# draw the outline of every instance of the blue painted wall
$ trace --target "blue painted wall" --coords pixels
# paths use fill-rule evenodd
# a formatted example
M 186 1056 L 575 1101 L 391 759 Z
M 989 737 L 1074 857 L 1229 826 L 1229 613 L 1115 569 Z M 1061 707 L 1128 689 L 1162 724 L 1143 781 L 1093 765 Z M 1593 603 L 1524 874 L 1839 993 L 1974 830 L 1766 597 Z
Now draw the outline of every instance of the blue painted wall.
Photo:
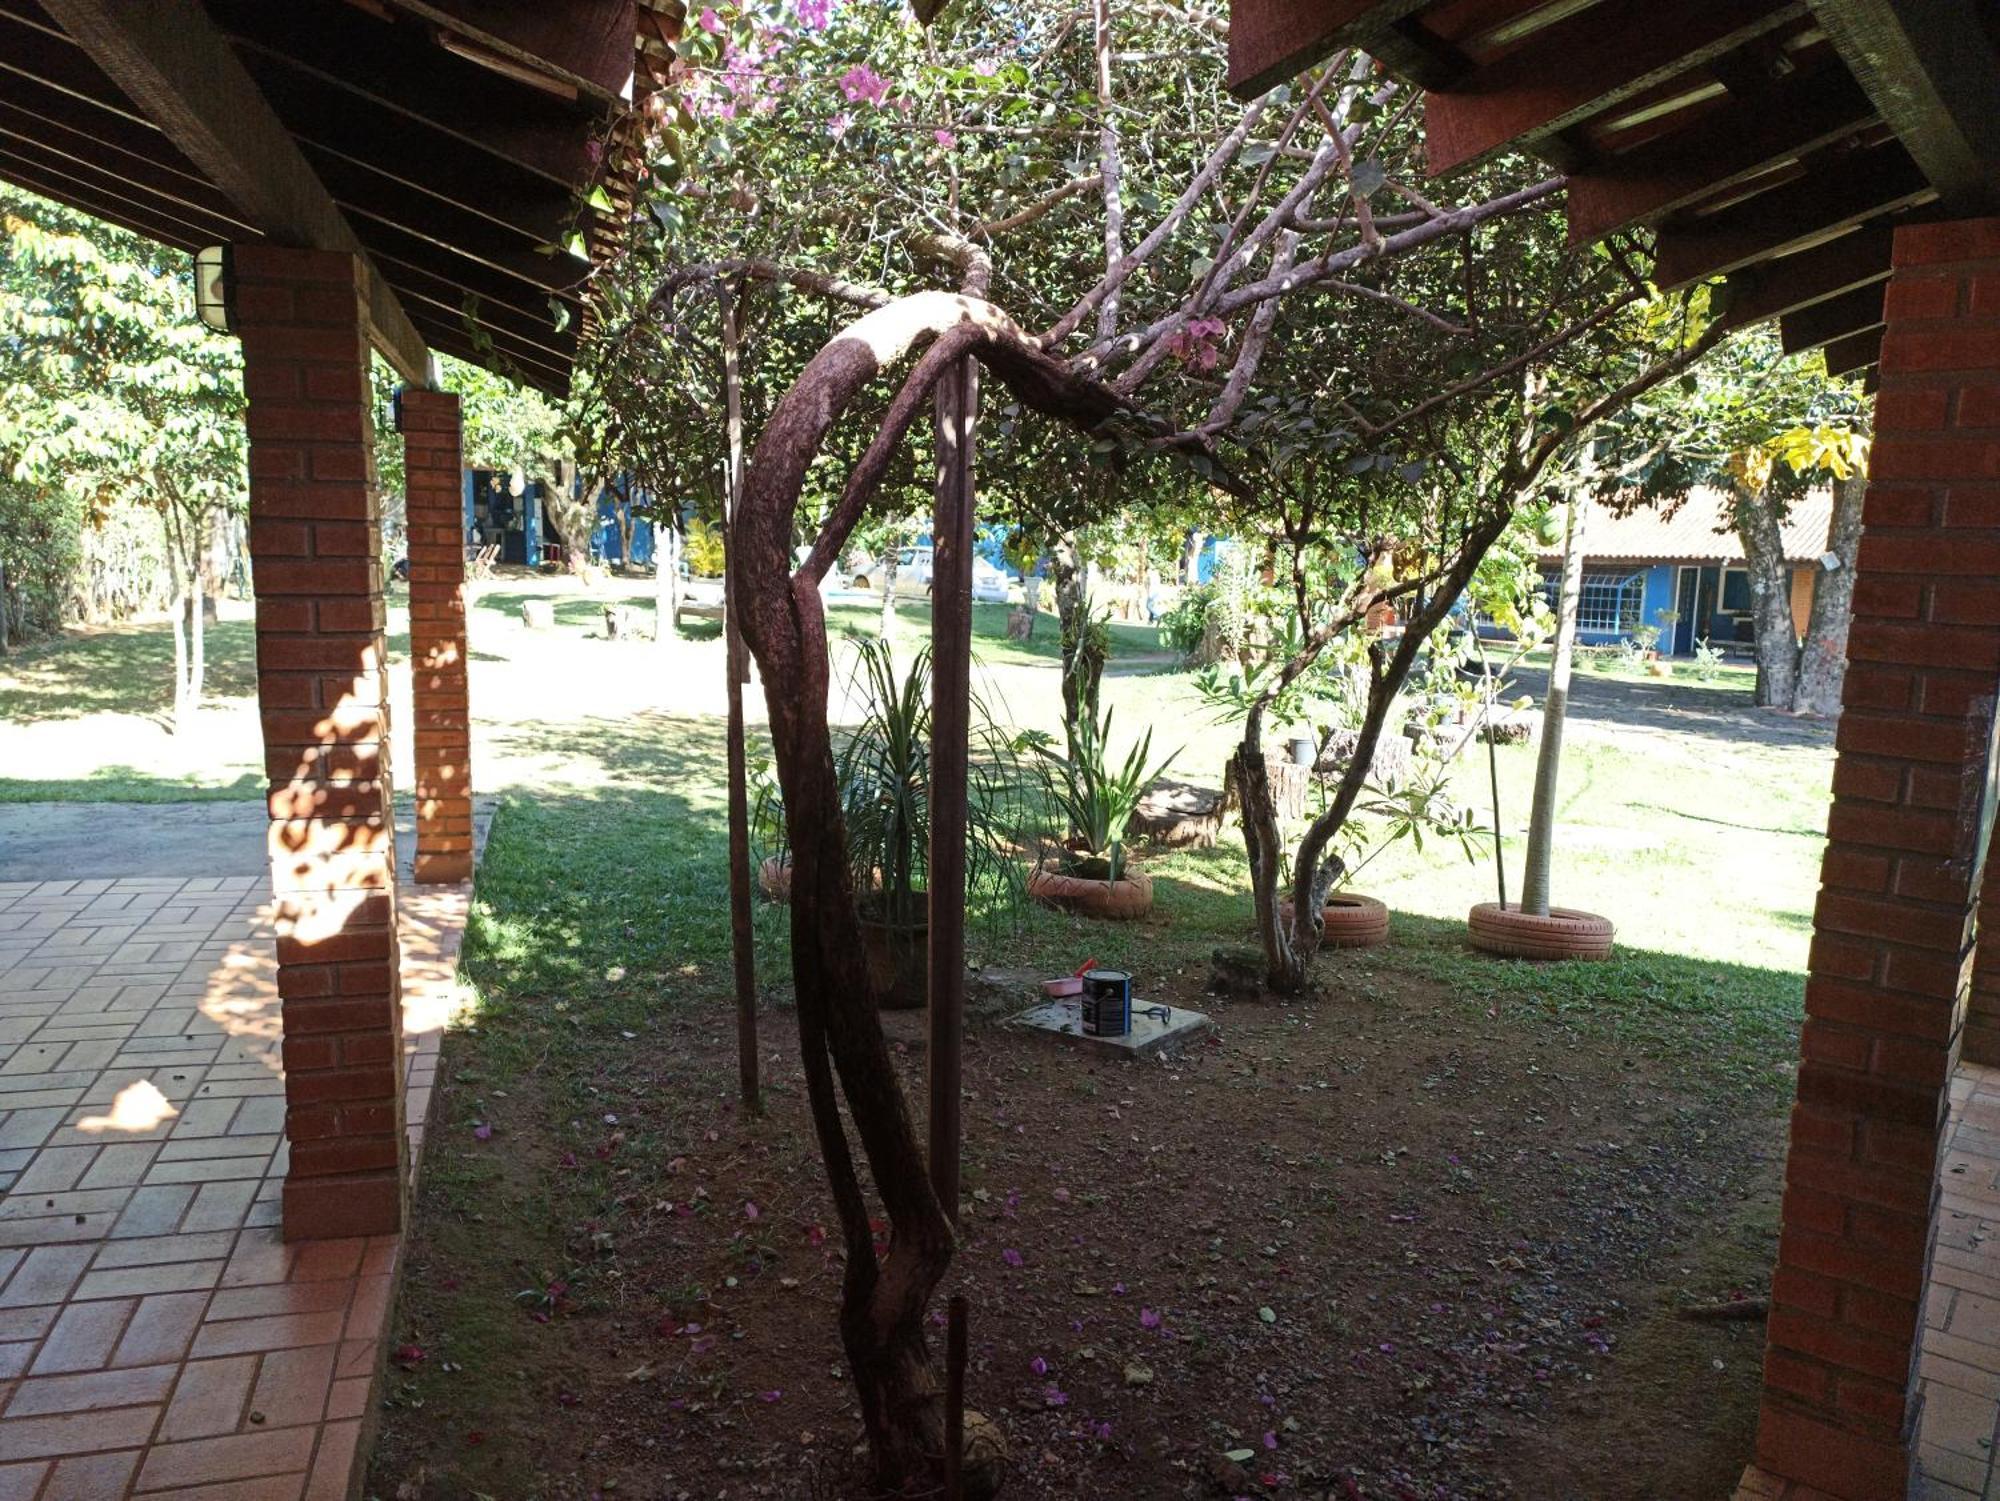
M 625 485 L 609 487 L 600 498 L 597 515 L 598 525 L 592 539 L 592 556 L 601 561 L 614 564 L 623 562 L 623 545 L 618 523 L 620 515 L 628 510 L 632 502 L 624 491 Z M 651 564 L 654 554 L 653 526 L 650 520 L 640 517 L 633 525 L 632 542 L 633 562 L 642 565 Z M 639 499 L 644 503 L 643 491 Z

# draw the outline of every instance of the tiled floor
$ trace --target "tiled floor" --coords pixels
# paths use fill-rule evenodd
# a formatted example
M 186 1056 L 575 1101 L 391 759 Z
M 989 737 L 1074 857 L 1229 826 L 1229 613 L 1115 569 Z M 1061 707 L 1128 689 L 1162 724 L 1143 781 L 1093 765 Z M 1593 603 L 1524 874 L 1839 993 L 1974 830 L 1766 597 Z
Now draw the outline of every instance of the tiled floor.
M 2000 1069 L 1965 1063 L 1953 1079 L 1950 1130 L 1943 1170 L 1943 1197 L 1919 1369 L 1924 1399 L 1918 1449 L 1918 1501 L 2000 1501 L 2000 1467 L 1995 1464 L 1995 1443 L 2000 1440 Z M 1737 1493 L 1737 1501 L 1828 1501 L 1821 1492 L 1777 1482 L 1752 1468 Z
M 277 1229 L 286 1147 L 268 876 L 0 884 L 0 1305 L 0 1501 L 345 1501 L 393 1302 L 397 1238 L 281 1244 Z M 408 1096 L 413 1155 L 421 1134 L 470 888 L 405 886 L 401 894 Z

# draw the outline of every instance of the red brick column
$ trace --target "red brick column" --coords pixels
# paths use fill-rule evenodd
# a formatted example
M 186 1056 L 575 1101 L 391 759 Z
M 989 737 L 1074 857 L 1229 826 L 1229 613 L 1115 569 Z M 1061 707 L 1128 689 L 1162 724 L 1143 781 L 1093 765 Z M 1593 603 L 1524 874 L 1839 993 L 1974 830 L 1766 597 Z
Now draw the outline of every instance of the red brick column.
M 1949 1078 L 1959 1057 L 1971 971 L 1980 826 L 2000 664 L 2000 219 L 1898 229 L 1881 360 L 1870 490 L 1866 502 L 1822 889 L 1817 907 L 1777 1270 L 1774 1278 L 1757 1460 L 1767 1473 L 1855 1501 L 1896 1501 L 1909 1493 L 1918 1402 L 1913 1374 L 1936 1219 Z
M 1964 1031 L 1963 1056 L 1967 1061 L 1987 1065 L 2000 1065 L 2000 863 L 1990 848 L 1979 901 L 1978 932 L 1971 993 Z
M 405 389 L 400 396 L 400 426 L 405 438 L 417 827 L 414 873 L 418 883 L 470 880 L 473 862 L 465 594 L 465 538 L 463 517 L 460 402 L 453 393 Z
M 401 1227 L 405 1180 L 400 999 L 381 548 L 367 376 L 369 360 L 357 263 L 349 256 L 247 244 L 234 250 L 235 310 L 244 353 L 260 713 L 268 773 L 291 1164 L 282 1199 L 287 1239 L 388 1233 Z

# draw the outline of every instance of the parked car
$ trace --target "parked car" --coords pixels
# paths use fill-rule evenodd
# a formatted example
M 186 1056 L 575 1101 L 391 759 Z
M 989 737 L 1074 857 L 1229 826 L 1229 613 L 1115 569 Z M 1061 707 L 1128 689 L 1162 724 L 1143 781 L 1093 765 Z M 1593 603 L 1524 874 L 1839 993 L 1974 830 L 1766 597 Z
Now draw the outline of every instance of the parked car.
M 929 598 L 932 585 L 933 555 L 931 547 L 916 546 L 899 549 L 896 559 L 895 591 L 899 598 Z M 972 596 L 975 600 L 1004 603 L 1010 599 L 1010 581 L 1008 575 L 984 557 L 975 555 L 972 567 Z M 848 580 L 848 588 L 861 591 L 879 590 L 889 561 L 885 558 L 858 566 Z

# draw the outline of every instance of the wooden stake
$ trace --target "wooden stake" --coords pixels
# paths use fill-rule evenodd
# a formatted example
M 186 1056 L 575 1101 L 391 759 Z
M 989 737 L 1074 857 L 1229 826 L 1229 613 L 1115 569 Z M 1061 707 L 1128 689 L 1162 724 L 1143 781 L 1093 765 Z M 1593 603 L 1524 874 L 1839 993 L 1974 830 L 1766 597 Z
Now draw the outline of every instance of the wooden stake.
M 937 484 L 933 533 L 931 815 L 929 862 L 929 1163 L 932 1186 L 948 1219 L 956 1226 L 959 1207 L 961 1128 L 961 1077 L 965 964 L 966 857 L 972 566 L 974 527 L 973 453 L 978 374 L 977 362 L 967 357 L 936 387 Z
M 727 721 L 726 739 L 730 905 L 741 1097 L 746 1110 L 753 1114 L 761 1111 L 759 1075 L 756 980 L 753 932 L 743 691 L 748 665 L 736 609 L 736 556 L 733 529 L 741 493 L 743 469 L 740 355 L 736 308 L 727 284 L 718 283 L 724 382 L 727 455 L 724 480 L 724 614 Z
M 965 1379 L 968 1351 L 968 1302 L 963 1294 L 954 1294 L 948 1299 L 944 1476 L 946 1501 L 963 1501 L 963 1474 Z

